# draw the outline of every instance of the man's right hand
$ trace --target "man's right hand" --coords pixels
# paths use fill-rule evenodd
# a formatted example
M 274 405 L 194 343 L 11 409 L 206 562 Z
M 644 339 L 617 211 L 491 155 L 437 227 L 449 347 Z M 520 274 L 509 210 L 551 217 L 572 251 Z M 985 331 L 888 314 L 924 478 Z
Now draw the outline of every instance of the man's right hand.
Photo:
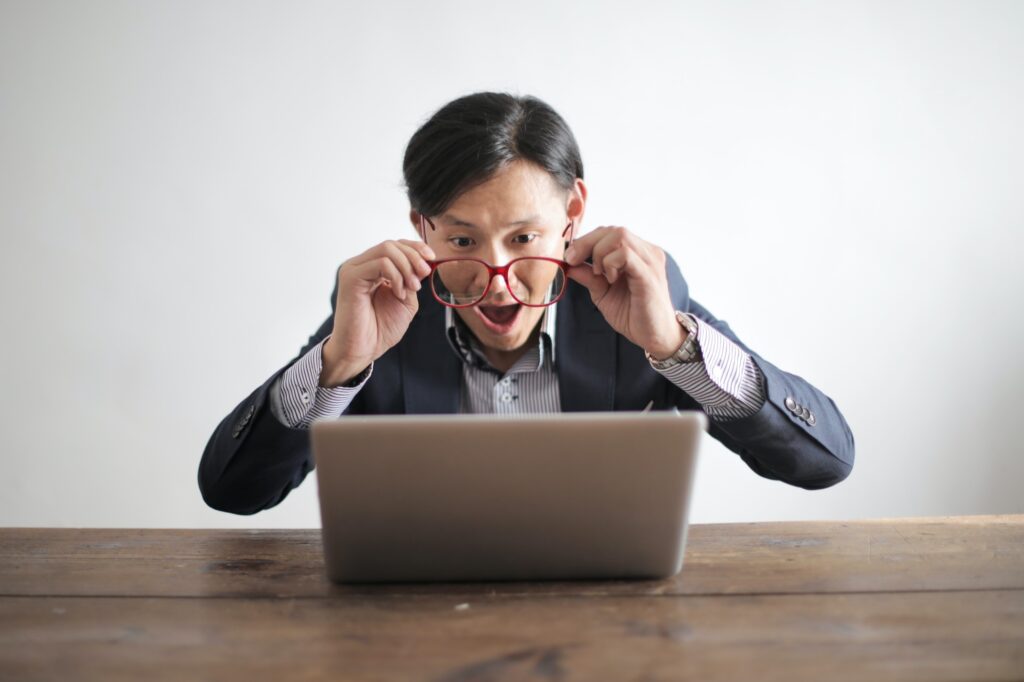
M 344 262 L 338 272 L 338 289 L 332 334 L 322 348 L 323 366 L 319 382 L 321 386 L 332 387 L 346 383 L 361 372 L 402 338 L 418 309 L 417 293 L 430 270 L 427 260 L 436 258 L 433 250 L 425 243 L 409 240 L 389 240 L 375 246 L 361 254 Z

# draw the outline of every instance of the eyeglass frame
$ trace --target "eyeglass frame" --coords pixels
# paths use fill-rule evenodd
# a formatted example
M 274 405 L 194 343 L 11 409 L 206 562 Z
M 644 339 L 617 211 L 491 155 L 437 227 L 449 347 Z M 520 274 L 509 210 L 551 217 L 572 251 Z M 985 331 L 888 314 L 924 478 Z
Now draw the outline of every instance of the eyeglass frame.
M 517 297 L 509 283 L 508 274 L 509 270 L 515 263 L 526 260 L 540 260 L 550 262 L 558 265 L 564 278 L 568 279 L 568 269 L 572 266 L 564 260 L 540 256 L 523 256 L 512 260 L 502 266 L 495 266 L 479 258 L 467 257 L 454 257 L 426 261 L 431 268 L 429 273 L 431 292 L 436 300 L 443 305 L 454 308 L 468 308 L 478 304 L 485 299 L 490 290 L 495 276 L 500 275 L 503 279 L 510 294 L 517 303 L 529 307 L 543 308 L 557 303 L 564 295 L 568 287 L 563 285 L 561 292 L 551 301 L 541 304 L 532 304 L 523 302 Z M 479 263 L 488 269 L 487 285 L 476 301 L 466 304 L 452 304 L 445 301 L 438 295 L 434 286 L 434 274 L 438 266 L 452 261 L 471 261 Z M 436 232 L 436 227 L 432 221 L 420 213 L 420 223 L 423 241 L 427 244 L 424 220 L 430 224 L 432 230 Z M 575 221 L 571 220 L 562 233 L 563 238 L 571 231 Z M 569 247 L 570 241 L 565 241 L 565 248 Z

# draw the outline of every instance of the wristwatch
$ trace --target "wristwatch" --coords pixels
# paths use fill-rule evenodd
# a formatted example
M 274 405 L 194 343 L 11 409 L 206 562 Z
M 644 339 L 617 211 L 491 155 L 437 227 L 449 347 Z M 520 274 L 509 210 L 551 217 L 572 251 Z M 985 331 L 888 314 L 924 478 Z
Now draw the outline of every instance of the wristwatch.
M 645 357 L 655 369 L 664 370 L 682 363 L 696 362 L 702 359 L 700 347 L 697 342 L 697 324 L 694 318 L 686 313 L 675 311 L 676 320 L 687 330 L 687 338 L 680 347 L 670 356 L 662 360 L 656 360 L 645 350 Z

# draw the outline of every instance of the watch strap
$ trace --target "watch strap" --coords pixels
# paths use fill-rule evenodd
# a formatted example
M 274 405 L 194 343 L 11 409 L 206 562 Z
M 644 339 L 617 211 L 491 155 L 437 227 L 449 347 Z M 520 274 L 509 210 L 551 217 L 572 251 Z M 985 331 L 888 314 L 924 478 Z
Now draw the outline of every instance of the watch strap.
M 697 362 L 702 360 L 701 350 L 697 340 L 698 325 L 695 318 L 691 315 L 677 310 L 675 316 L 680 325 L 687 330 L 687 338 L 680 347 L 670 357 L 660 360 L 656 360 L 645 350 L 645 356 L 653 368 L 660 370 L 664 370 L 679 364 Z

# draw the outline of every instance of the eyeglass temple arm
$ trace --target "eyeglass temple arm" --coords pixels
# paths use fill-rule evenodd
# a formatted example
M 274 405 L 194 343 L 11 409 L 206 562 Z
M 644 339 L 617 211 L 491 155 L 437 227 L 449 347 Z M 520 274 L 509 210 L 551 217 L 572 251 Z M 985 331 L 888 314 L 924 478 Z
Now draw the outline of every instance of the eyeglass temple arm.
M 570 221 L 566 228 L 563 230 L 562 235 L 563 239 L 565 239 L 567 233 L 572 233 L 574 225 L 574 220 L 570 220 Z M 575 235 L 570 234 L 570 239 L 564 241 L 565 247 L 566 249 L 571 242 L 572 238 Z
M 427 242 L 426 237 L 425 222 L 430 224 L 432 231 L 436 231 L 436 226 L 427 218 L 421 213 L 420 218 L 421 235 L 425 244 Z

